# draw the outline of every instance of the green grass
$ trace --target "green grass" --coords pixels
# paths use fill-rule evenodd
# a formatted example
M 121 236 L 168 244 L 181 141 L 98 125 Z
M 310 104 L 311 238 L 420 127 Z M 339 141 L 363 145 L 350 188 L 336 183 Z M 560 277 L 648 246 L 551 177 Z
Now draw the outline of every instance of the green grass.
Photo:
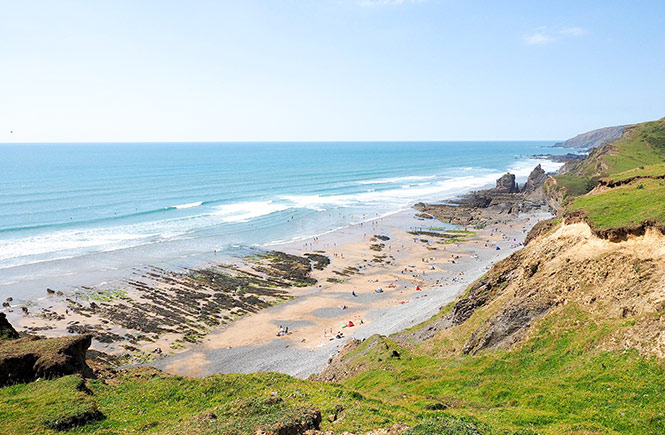
M 565 190 L 565 197 L 573 197 L 586 194 L 595 187 L 599 178 L 606 177 L 619 180 L 632 177 L 627 171 L 635 171 L 647 176 L 661 172 L 665 167 L 665 119 L 657 121 L 642 123 L 627 128 L 623 138 L 609 145 L 611 149 L 603 148 L 594 151 L 583 161 L 576 165 L 571 172 L 554 176 L 559 186 Z
M 456 233 L 468 235 L 474 235 L 477 233 L 474 231 L 466 230 L 452 229 L 451 230 L 447 230 L 446 232 L 451 233 Z
M 641 357 L 635 352 L 591 352 L 599 342 L 618 329 L 628 327 L 623 319 L 608 320 L 601 324 L 594 323 L 577 306 L 569 305 L 537 324 L 534 335 L 522 346 L 510 351 L 496 351 L 474 356 L 454 355 L 439 357 L 437 349 L 403 348 L 390 339 L 384 343 L 399 350 L 400 358 L 391 358 L 383 344 L 368 340 L 350 355 L 365 361 L 369 370 L 338 384 L 312 382 L 272 373 L 215 375 L 200 379 L 168 376 L 152 370 L 141 369 L 128 372 L 109 380 L 90 380 L 85 387 L 78 375 L 0 388 L 0 434 L 51 433 L 61 423 L 80 422 L 75 433 L 254 433 L 258 427 L 267 430 L 282 422 L 298 419 L 309 408 L 320 408 L 323 418 L 322 428 L 326 430 L 361 432 L 402 422 L 413 425 L 408 434 L 523 434 L 616 433 L 639 434 L 665 433 L 665 368 L 662 361 Z M 334 414 L 338 421 L 327 421 Z
M 577 432 L 607 434 L 619 433 L 642 434 L 665 433 L 665 369 L 659 361 L 642 358 L 634 352 L 589 354 L 589 349 L 621 325 L 609 323 L 599 326 L 590 321 L 577 309 L 569 306 L 564 312 L 541 324 L 535 337 L 520 349 L 512 351 L 498 351 L 479 356 L 455 356 L 440 358 L 403 351 L 401 360 L 381 361 L 371 370 L 344 382 L 345 386 L 362 392 L 368 398 L 378 398 L 402 406 L 424 419 L 434 416 L 461 418 L 476 422 L 476 426 L 491 428 L 491 433 L 526 433 L 565 434 Z
M 662 163 L 665 159 L 665 119 L 656 121 L 638 124 L 630 128 L 626 137 L 612 144 L 617 150 L 617 152 L 601 157 L 607 166 L 604 176 L 624 172 L 636 168 Z
M 47 381 L 40 381 L 7 387 L 0 389 L 0 433 L 7 434 L 19 434 L 52 432 L 61 425 L 66 425 L 71 422 L 97 418 L 97 406 L 92 396 L 81 390 L 84 381 L 78 376 L 69 376 Z
M 635 226 L 647 221 L 652 221 L 662 225 L 665 221 L 665 180 L 651 179 L 637 179 L 628 184 L 624 185 L 597 194 L 577 198 L 569 205 L 568 210 L 583 211 L 589 218 L 593 226 L 598 229 L 602 229 Z
M 99 410 L 104 418 L 78 427 L 73 431 L 84 433 L 212 433 L 237 434 L 254 433 L 258 427 L 268 429 L 279 423 L 301 416 L 304 409 L 314 407 L 322 411 L 324 418 L 332 414 L 339 414 L 334 427 L 343 430 L 361 431 L 384 426 L 397 421 L 415 421 L 398 406 L 367 398 L 361 394 L 338 385 L 310 382 L 275 373 L 214 375 L 202 379 L 172 377 L 150 370 L 134 370 L 107 382 L 100 379 L 87 381 L 90 394 L 79 391 L 80 377 L 73 376 L 12 386 L 0 389 L 0 434 L 53 433 L 51 422 L 68 418 L 72 415 Z M 204 418 L 212 412 L 216 418 Z
M 560 174 L 553 176 L 557 182 L 557 184 L 566 190 L 566 196 L 578 196 L 583 195 L 592 190 L 597 185 L 597 179 L 590 177 L 583 177 L 572 175 Z
M 665 176 L 665 163 L 661 163 L 653 165 L 646 166 L 642 166 L 626 171 L 622 172 L 606 177 L 606 181 L 616 182 L 620 182 L 625 180 L 629 180 L 635 178 L 654 178 L 661 177 Z
M 63 346 L 72 341 L 75 336 L 64 336 L 50 339 L 36 340 L 30 340 L 26 338 L 12 340 L 8 340 L 0 342 L 0 354 L 5 357 L 17 356 L 27 353 L 33 353 L 41 355 L 42 358 L 50 358 L 55 357 L 57 353 Z

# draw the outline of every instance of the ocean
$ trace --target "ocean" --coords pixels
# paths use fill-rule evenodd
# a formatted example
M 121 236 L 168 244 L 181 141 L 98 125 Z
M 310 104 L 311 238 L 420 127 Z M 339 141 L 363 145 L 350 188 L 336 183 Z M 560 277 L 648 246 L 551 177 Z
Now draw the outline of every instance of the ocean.
M 538 162 L 547 170 L 555 170 L 559 164 L 531 159 L 532 154 L 568 152 L 550 147 L 554 142 L 538 141 L 530 142 L 380 142 L 308 143 L 132 143 L 112 144 L 0 144 L 0 296 L 27 297 L 43 294 L 45 286 L 82 284 L 148 264 L 187 267 L 213 253 L 227 253 L 248 247 L 262 247 L 302 239 L 407 209 L 418 201 L 441 201 L 471 190 L 492 186 L 496 178 L 510 170 L 522 182 Z

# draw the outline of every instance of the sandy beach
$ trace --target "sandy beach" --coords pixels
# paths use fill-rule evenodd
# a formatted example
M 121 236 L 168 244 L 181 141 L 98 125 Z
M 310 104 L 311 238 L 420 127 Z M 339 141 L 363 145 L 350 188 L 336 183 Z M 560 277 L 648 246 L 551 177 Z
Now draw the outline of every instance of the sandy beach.
M 273 248 L 298 255 L 309 252 L 321 253 L 331 258 L 331 264 L 322 271 L 315 270 L 311 275 L 319 282 L 313 286 L 294 290 L 292 300 L 244 317 L 211 332 L 199 344 L 184 352 L 163 358 L 150 364 L 174 374 L 193 376 L 203 376 L 214 373 L 276 371 L 300 377 L 306 377 L 321 370 L 332 356 L 351 338 L 363 339 L 373 334 L 387 335 L 405 329 L 434 315 L 442 306 L 451 301 L 470 283 L 481 276 L 494 263 L 518 249 L 527 232 L 537 221 L 551 216 L 543 212 L 527 214 L 463 234 L 462 240 L 449 240 L 423 235 L 430 227 L 439 230 L 453 227 L 434 220 L 417 219 L 413 209 L 302 241 Z M 279 331 L 289 331 L 282 336 Z
M 489 212 L 479 227 L 443 223 L 413 208 L 384 216 L 339 215 L 340 219 L 350 223 L 336 230 L 304 240 L 266 246 L 244 247 L 238 255 L 212 252 L 210 259 L 196 266 L 177 269 L 144 266 L 123 279 L 88 287 L 81 286 L 72 292 L 47 289 L 47 295 L 27 302 L 5 301 L 3 308 L 11 321 L 26 332 L 48 336 L 86 332 L 95 336 L 90 350 L 102 360 L 117 365 L 149 364 L 177 375 L 202 376 L 214 373 L 276 371 L 304 378 L 320 371 L 350 338 L 362 339 L 374 334 L 389 335 L 428 319 L 498 261 L 518 249 L 532 225 L 552 215 L 546 212 L 503 213 L 502 209 Z

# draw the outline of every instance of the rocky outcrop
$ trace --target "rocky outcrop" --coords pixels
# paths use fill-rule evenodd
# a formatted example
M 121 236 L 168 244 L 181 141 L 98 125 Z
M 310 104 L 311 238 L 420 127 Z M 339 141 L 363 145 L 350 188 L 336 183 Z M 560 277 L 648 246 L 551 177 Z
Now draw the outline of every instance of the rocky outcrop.
M 548 312 L 552 305 L 550 302 L 542 301 L 537 303 L 529 304 L 511 305 L 507 307 L 496 316 L 485 322 L 478 330 L 474 331 L 469 340 L 463 348 L 463 354 L 474 354 L 484 349 L 496 347 L 500 345 L 507 347 L 517 342 L 522 336 L 525 331 L 538 319 Z
M 607 144 L 593 149 L 585 159 L 572 161 L 565 163 L 558 171 L 559 174 L 565 174 L 581 176 L 598 176 L 605 173 L 608 168 L 605 157 L 616 153 L 615 145 Z
M 515 181 L 515 174 L 507 173 L 502 176 L 496 181 L 496 187 L 494 188 L 494 192 L 499 193 L 517 193 L 519 190 L 517 185 Z
M 533 193 L 544 184 L 548 177 L 546 173 L 539 163 L 533 170 L 530 174 L 526 182 L 522 188 L 522 192 L 527 193 Z
M 413 207 L 420 212 L 417 216 L 424 218 L 436 218 L 442 221 L 458 225 L 471 225 L 479 227 L 504 220 L 503 215 L 508 215 L 540 209 L 549 210 L 546 196 L 540 188 L 548 177 L 540 165 L 534 169 L 529 178 L 528 185 L 521 193 L 515 179 L 515 174 L 506 173 L 496 181 L 496 188 L 472 192 L 446 204 L 430 204 L 418 203 Z
M 563 148 L 575 148 L 588 150 L 600 147 L 617 140 L 621 137 L 626 126 L 617 126 L 613 127 L 608 127 L 590 131 L 576 136 L 563 142 L 557 143 L 553 146 Z
M 8 321 L 4 313 L 0 313 L 0 342 L 4 340 L 16 339 L 19 338 L 19 334 L 17 332 L 13 327 Z
M 567 154 L 536 154 L 531 156 L 531 158 L 536 159 L 544 159 L 549 160 L 553 162 L 560 163 L 565 163 L 573 161 L 582 160 L 586 158 L 586 154 L 565 153 Z
M 87 376 L 92 376 L 92 371 L 86 363 L 86 352 L 91 343 L 91 335 L 78 335 L 80 336 L 44 339 L 34 336 L 30 336 L 3 342 L 0 346 L 0 386 L 32 381 L 41 378 L 53 378 L 78 373 Z

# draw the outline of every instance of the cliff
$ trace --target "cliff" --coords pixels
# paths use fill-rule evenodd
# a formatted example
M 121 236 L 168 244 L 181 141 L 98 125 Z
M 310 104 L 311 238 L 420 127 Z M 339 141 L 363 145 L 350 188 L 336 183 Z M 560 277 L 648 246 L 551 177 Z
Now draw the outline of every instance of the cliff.
M 626 126 L 616 126 L 610 127 L 602 128 L 583 133 L 576 136 L 563 142 L 557 143 L 553 146 L 563 148 L 574 148 L 588 151 L 592 149 L 597 148 L 612 142 L 620 138 Z

